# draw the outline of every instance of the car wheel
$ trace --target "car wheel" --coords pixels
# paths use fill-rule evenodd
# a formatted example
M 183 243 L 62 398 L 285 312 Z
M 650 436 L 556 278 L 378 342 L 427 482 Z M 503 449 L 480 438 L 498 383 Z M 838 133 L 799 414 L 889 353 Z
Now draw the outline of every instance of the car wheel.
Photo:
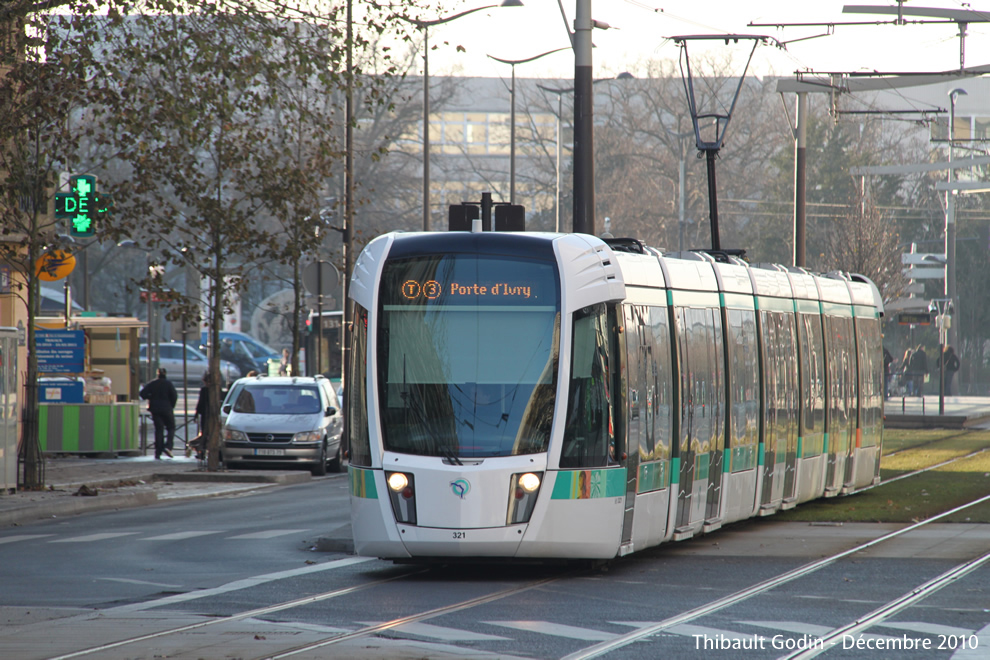
M 314 476 L 323 476 L 327 474 L 327 468 L 326 445 L 325 440 L 321 447 L 320 456 L 318 462 L 311 467 L 311 474 Z
M 337 473 L 342 472 L 342 458 L 343 460 L 342 451 L 342 447 L 339 443 L 334 457 L 330 462 L 329 468 L 330 472 Z

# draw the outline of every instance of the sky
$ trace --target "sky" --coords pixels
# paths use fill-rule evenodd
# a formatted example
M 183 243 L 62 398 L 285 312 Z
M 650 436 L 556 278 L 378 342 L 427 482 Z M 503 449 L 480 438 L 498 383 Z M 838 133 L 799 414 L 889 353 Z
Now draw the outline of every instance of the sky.
M 644 60 L 656 59 L 678 60 L 680 50 L 669 37 L 704 34 L 755 34 L 769 36 L 786 43 L 784 48 L 758 46 L 748 73 L 758 75 L 792 75 L 797 71 L 839 72 L 854 71 L 942 71 L 960 67 L 960 46 L 956 24 L 835 26 L 832 35 L 806 39 L 829 32 L 826 26 L 792 27 L 750 27 L 748 23 L 836 23 L 854 21 L 882 22 L 895 20 L 892 15 L 843 13 L 844 5 L 897 6 L 894 0 L 659 0 L 591 0 L 591 18 L 610 24 L 610 30 L 593 30 L 593 76 L 603 77 L 625 72 L 641 76 Z M 487 55 L 516 61 L 570 45 L 557 0 L 523 0 L 524 7 L 489 9 L 431 28 L 430 74 L 509 77 L 511 66 L 490 60 Z M 547 77 L 574 78 L 573 52 L 564 50 L 516 67 L 516 77 Z M 965 65 L 990 64 L 990 24 L 970 23 L 965 42 Z M 907 0 L 905 7 L 985 11 L 990 20 L 990 0 L 967 3 L 956 0 Z M 443 14 L 421 16 L 424 20 L 445 17 L 499 0 L 453 0 L 445 5 Z M 722 41 L 689 42 L 691 62 L 704 47 L 725 48 Z M 572 26 L 577 0 L 562 0 L 568 23 Z M 916 16 L 907 16 L 907 20 L 926 20 Z

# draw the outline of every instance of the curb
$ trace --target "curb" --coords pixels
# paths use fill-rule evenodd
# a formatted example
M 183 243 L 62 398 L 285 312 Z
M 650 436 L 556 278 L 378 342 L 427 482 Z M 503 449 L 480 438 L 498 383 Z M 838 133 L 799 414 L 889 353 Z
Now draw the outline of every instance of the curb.
M 189 471 L 191 472 L 161 473 L 155 473 L 146 478 L 152 481 L 180 483 L 248 483 L 279 484 L 296 484 L 311 481 L 311 475 L 307 472 L 280 473 L 272 474 L 261 473 L 221 472 Z
M 0 510 L 0 527 L 9 527 L 41 520 L 86 513 L 135 508 L 157 504 L 206 498 L 216 495 L 228 495 L 229 491 L 213 493 L 203 492 L 183 497 L 159 499 L 157 492 L 144 491 L 133 493 L 101 493 L 96 497 L 66 495 L 41 502 L 26 502 L 22 505 Z M 274 485 L 289 485 L 309 482 L 312 478 L 308 472 L 271 474 L 224 472 L 196 472 L 161 473 L 120 477 L 112 479 L 92 480 L 76 483 L 60 483 L 50 487 L 63 491 L 73 491 L 84 485 L 98 490 L 117 488 L 129 482 L 138 483 L 158 482 L 163 483 L 244 484 L 244 491 Z
M 31 503 L 21 507 L 0 511 L 0 526 L 8 527 L 34 521 L 62 516 L 111 510 L 134 508 L 155 504 L 159 502 L 157 494 L 152 492 L 123 494 L 107 494 L 96 497 L 63 497 L 40 503 Z

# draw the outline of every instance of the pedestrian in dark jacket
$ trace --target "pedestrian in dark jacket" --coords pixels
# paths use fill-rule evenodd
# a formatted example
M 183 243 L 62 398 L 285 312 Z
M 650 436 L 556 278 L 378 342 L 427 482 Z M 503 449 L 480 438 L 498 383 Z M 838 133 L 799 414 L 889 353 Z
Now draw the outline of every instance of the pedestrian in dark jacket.
M 960 361 L 951 345 L 945 345 L 943 351 L 936 362 L 936 369 L 939 369 L 944 375 L 944 395 L 949 396 L 953 395 L 953 377 L 960 367 Z
M 198 440 L 193 448 L 196 449 L 198 460 L 204 460 L 206 455 L 206 449 L 208 445 L 208 435 L 213 414 L 210 405 L 209 396 L 209 392 L 212 381 L 212 377 L 211 372 L 206 372 L 203 377 L 203 386 L 200 390 L 199 397 L 195 411 L 194 420 L 198 422 L 199 435 Z
M 925 381 L 925 377 L 929 374 L 929 369 L 927 355 L 923 346 L 919 344 L 915 349 L 912 355 L 911 360 L 910 368 L 913 375 L 915 386 L 915 390 L 914 394 L 920 396 L 923 394 L 923 386 Z
M 174 408 L 177 402 L 177 392 L 174 386 L 167 378 L 166 368 L 159 368 L 157 378 L 144 386 L 140 392 L 140 397 L 148 401 L 148 405 L 155 428 L 155 460 L 160 459 L 162 454 L 172 457 L 172 451 L 174 444 L 175 427 Z

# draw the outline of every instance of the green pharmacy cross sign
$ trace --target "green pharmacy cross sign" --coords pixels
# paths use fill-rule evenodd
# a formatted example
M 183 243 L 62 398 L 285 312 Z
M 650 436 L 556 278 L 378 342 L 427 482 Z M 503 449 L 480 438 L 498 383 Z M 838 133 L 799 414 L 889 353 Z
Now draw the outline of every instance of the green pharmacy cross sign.
M 55 217 L 61 219 L 66 218 L 70 220 L 70 235 L 74 237 L 90 237 L 95 235 L 96 231 L 97 220 L 109 214 L 111 199 L 109 195 L 100 195 L 96 189 L 96 177 L 88 175 L 72 175 L 70 179 L 70 193 L 55 193 Z

